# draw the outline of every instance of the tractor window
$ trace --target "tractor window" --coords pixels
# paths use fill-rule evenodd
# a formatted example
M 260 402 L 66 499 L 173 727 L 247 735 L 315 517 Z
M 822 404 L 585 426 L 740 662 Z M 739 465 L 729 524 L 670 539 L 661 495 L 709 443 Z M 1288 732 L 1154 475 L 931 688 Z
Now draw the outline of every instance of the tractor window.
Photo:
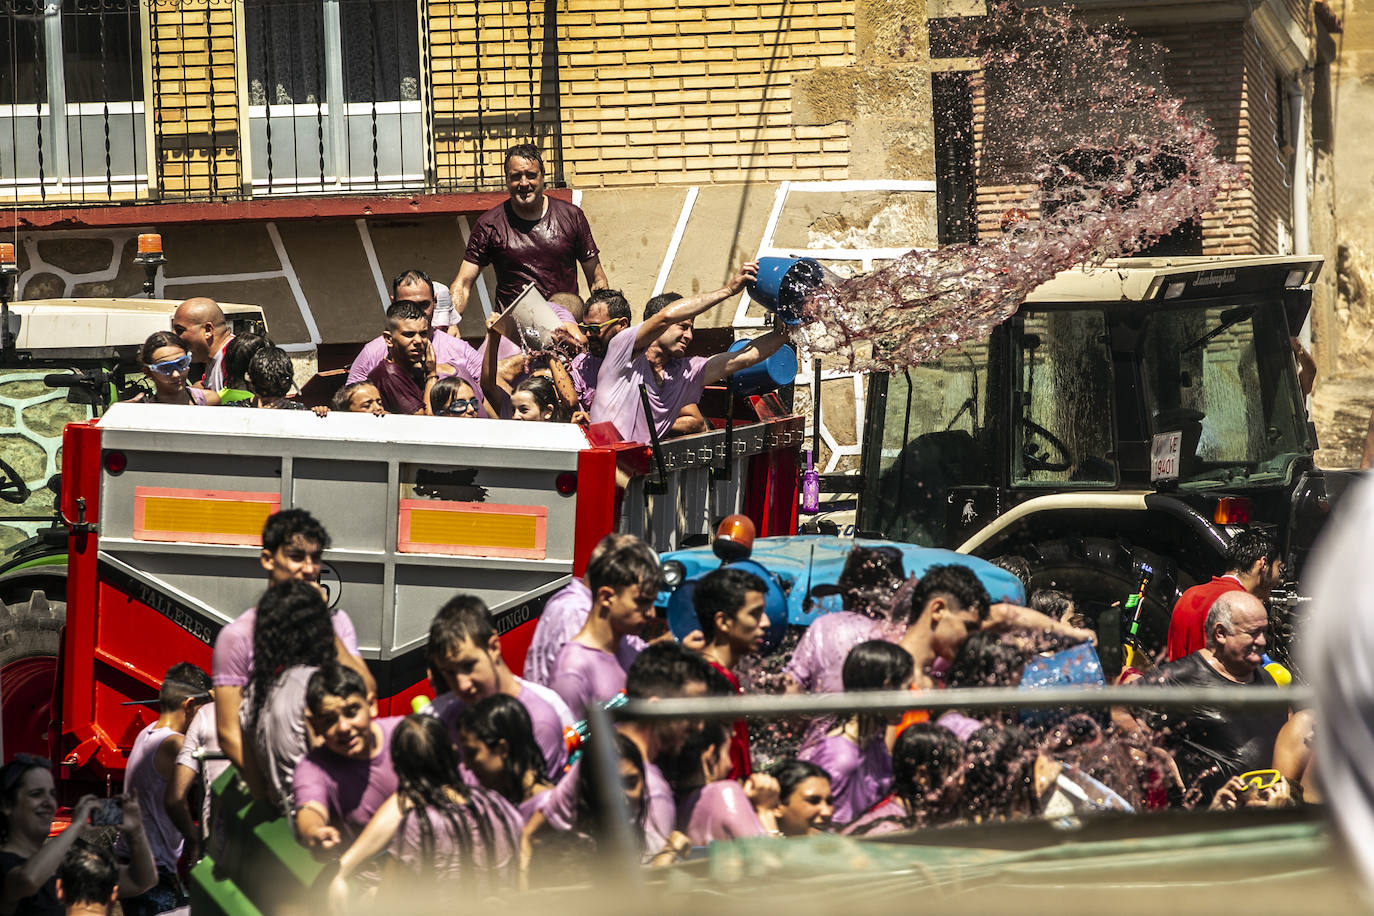
M 1016 361 L 1012 446 L 1012 482 L 1018 486 L 1050 485 L 1095 487 L 1114 486 L 1117 480 L 1112 413 L 1112 365 L 1108 348 L 1104 312 L 1093 310 L 1031 312 L 1018 322 L 1014 332 Z
M 1266 477 L 1283 479 L 1293 458 L 1306 452 L 1305 418 L 1281 306 L 1277 302 L 1210 306 L 1161 312 L 1151 317 L 1140 348 L 1153 433 L 1181 431 L 1180 483 L 1213 486 Z
M 882 416 L 881 441 L 871 444 L 880 448 L 873 521 L 865 523 L 889 537 L 927 546 L 945 546 L 946 494 L 951 487 L 991 484 L 994 479 L 987 462 L 986 407 L 988 347 L 985 341 L 946 351 L 937 361 L 912 367 L 888 377 L 886 406 Z

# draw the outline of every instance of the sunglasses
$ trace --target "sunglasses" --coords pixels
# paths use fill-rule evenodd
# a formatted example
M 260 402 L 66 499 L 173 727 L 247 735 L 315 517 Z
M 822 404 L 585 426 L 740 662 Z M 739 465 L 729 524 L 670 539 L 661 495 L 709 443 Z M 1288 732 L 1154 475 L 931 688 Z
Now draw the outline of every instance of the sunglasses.
M 1251 771 L 1243 774 L 1239 777 L 1242 781 L 1246 790 L 1262 790 L 1275 787 L 1282 778 L 1281 772 L 1274 769 L 1264 769 Z
M 480 398 L 474 397 L 469 399 L 455 398 L 452 400 L 440 411 L 441 415 L 452 416 L 460 415 L 469 412 L 476 412 L 480 405 Z
M 621 318 L 612 318 L 603 322 L 594 324 L 580 323 L 576 326 L 585 334 L 591 336 L 598 336 L 602 330 L 615 323 L 622 320 Z
M 188 370 L 190 366 L 192 358 L 188 353 L 178 358 L 148 365 L 148 368 L 159 375 L 170 376 L 177 372 L 183 372 Z

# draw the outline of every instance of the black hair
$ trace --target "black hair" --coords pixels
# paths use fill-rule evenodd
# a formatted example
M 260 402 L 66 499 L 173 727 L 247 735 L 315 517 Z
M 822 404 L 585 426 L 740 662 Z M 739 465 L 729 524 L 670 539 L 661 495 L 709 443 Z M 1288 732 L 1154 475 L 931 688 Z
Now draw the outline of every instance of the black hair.
M 869 640 L 854 646 L 846 656 L 841 672 L 844 691 L 850 692 L 899 689 L 914 676 L 914 660 L 910 653 L 899 645 L 883 640 Z M 886 715 L 861 713 L 856 716 L 858 723 L 858 742 L 861 748 L 876 736 L 882 734 L 888 721 Z
M 675 641 L 654 642 L 640 652 L 627 671 L 625 690 L 628 698 L 643 699 L 653 696 L 666 697 L 680 696 L 688 683 L 697 682 L 710 684 L 711 666 L 700 654 L 687 649 Z
M 902 730 L 892 749 L 894 793 L 901 799 L 908 813 L 905 826 L 912 827 L 944 823 L 955 818 L 960 798 L 956 777 L 964 762 L 964 746 L 953 732 L 937 723 L 915 723 Z
M 668 777 L 678 798 L 682 798 L 688 793 L 702 784 L 703 776 L 701 765 L 703 756 L 709 749 L 719 752 L 719 748 L 729 743 L 733 734 L 733 725 L 727 721 L 712 720 L 703 722 L 701 728 L 689 731 L 680 748 L 666 767 Z
M 551 379 L 541 376 L 530 376 L 522 381 L 516 388 L 515 392 L 528 392 L 534 399 L 539 411 L 552 406 L 551 422 L 568 422 L 571 418 L 571 413 L 558 396 L 557 391 Z
M 648 544 L 636 538 L 606 549 L 600 556 L 595 556 L 589 561 L 585 575 L 586 581 L 593 595 L 603 586 L 618 590 L 637 585 L 643 590 L 656 593 L 661 583 L 662 571 L 658 556 Z
M 318 715 L 326 698 L 333 697 L 346 700 L 353 696 L 359 696 L 366 700 L 368 693 L 364 680 L 359 673 L 352 668 L 336 662 L 322 666 L 311 675 L 306 687 L 306 707 L 313 714 Z
M 196 699 L 203 703 L 210 702 L 212 685 L 211 678 L 204 670 L 189 662 L 180 662 L 171 666 L 165 674 L 159 690 L 159 703 L 161 711 L 168 712 L 177 709 L 188 699 Z
M 518 699 L 499 693 L 483 699 L 464 709 L 459 721 L 459 728 L 491 749 L 503 739 L 507 744 L 504 774 L 506 785 L 502 788 L 493 788 L 514 805 L 519 806 L 524 800 L 524 787 L 527 774 L 533 774 L 535 783 L 547 782 L 547 763 L 534 735 L 532 721 L 527 710 Z
M 5 806 L 12 807 L 17 804 L 19 788 L 30 771 L 36 769 L 52 770 L 52 764 L 49 760 L 25 753 L 16 753 L 10 761 L 0 768 L 0 844 L 9 839 L 9 829 L 8 814 L 4 811 Z
M 607 308 L 609 319 L 631 319 L 631 306 L 621 290 L 615 289 L 599 289 L 591 292 L 586 301 L 586 311 L 589 312 L 593 303 L 604 302 Z
M 334 393 L 329 406 L 331 411 L 344 412 L 351 412 L 352 396 L 365 386 L 376 386 L 371 382 L 364 380 L 343 386 Z
M 288 545 L 298 536 L 306 542 L 317 545 L 322 549 L 327 549 L 331 541 L 322 524 L 303 508 L 293 508 L 280 511 L 269 516 L 265 523 L 262 535 L 262 547 L 270 553 L 275 553 L 281 548 Z
M 843 687 L 846 692 L 897 689 L 914 675 L 914 660 L 909 652 L 897 644 L 883 640 L 870 640 L 858 644 L 851 649 L 845 659 L 842 670 Z
M 262 711 L 278 677 L 285 669 L 300 665 L 319 667 L 337 661 L 335 638 L 329 611 L 317 586 L 300 580 L 291 580 L 268 589 L 259 600 L 253 634 L 254 661 L 250 687 L 252 694 L 248 731 L 255 734 Z
M 464 641 L 470 641 L 479 649 L 485 650 L 495 632 L 488 607 L 480 597 L 468 594 L 458 594 L 443 605 L 431 621 L 426 649 L 426 657 L 433 667 L 441 662 L 451 653 L 457 650 Z
M 768 768 L 767 773 L 779 782 L 779 802 L 785 804 L 802 783 L 811 778 L 821 778 L 832 783 L 831 775 L 822 767 L 812 762 L 795 758 L 783 758 Z
M 1256 528 L 1251 528 L 1237 534 L 1226 548 L 1224 556 L 1227 571 L 1247 572 L 1259 561 L 1271 562 L 1280 558 L 1279 548 L 1269 532 Z
M 438 871 L 432 816 L 436 815 L 448 823 L 452 837 L 458 846 L 457 857 L 464 866 L 473 867 L 473 835 L 477 835 L 491 867 L 495 866 L 497 830 L 503 832 L 506 849 L 519 849 L 519 838 L 501 815 L 500 804 L 495 795 L 482 788 L 465 785 L 459 774 L 459 761 L 446 728 L 436 717 L 413 713 L 395 726 L 390 745 L 391 757 L 397 780 L 397 795 L 403 815 L 397 834 L 404 837 L 408 820 L 415 817 L 420 837 L 420 859 L 430 875 Z M 507 871 L 513 869 L 515 863 L 508 863 Z
M 260 398 L 280 398 L 288 394 L 294 382 L 293 368 L 289 355 L 284 351 L 274 346 L 264 346 L 252 355 L 247 370 L 246 379 L 254 394 Z
M 1036 794 L 1034 784 L 1034 768 L 1037 750 L 1029 734 L 1019 727 L 1008 725 L 989 725 L 972 732 L 965 746 L 965 784 L 960 807 L 967 818 L 975 823 L 1029 815 L 1036 808 Z
M 1019 683 L 1022 671 L 1029 658 L 1025 650 L 1017 646 L 1001 632 L 990 630 L 980 630 L 970 634 L 954 657 L 947 675 L 947 682 L 950 687 L 981 687 L 1014 686 Z
M 139 360 L 145 365 L 151 365 L 153 354 L 159 349 L 170 346 L 180 348 L 184 353 L 189 353 L 189 349 L 179 336 L 168 330 L 158 330 L 149 335 L 140 349 Z
M 61 884 L 61 901 L 69 913 L 74 906 L 82 904 L 105 906 L 109 905 L 114 895 L 118 880 L 118 867 L 112 852 L 104 847 L 79 842 L 69 849 L 56 870 L 56 876 Z
M 1008 554 L 989 560 L 991 564 L 1011 573 L 1021 582 L 1024 589 L 1029 590 L 1032 572 L 1029 563 L 1024 557 L 1014 554 Z
M 1055 589 L 1037 589 L 1029 596 L 1029 605 L 1032 609 L 1058 620 L 1063 620 L 1066 614 L 1075 609 L 1072 597 L 1066 592 Z
M 675 292 L 669 292 L 655 296 L 648 300 L 645 307 L 643 317 L 646 320 L 666 307 L 670 304 L 683 298 L 681 295 Z
M 478 395 L 468 381 L 458 376 L 448 376 L 436 380 L 430 391 L 430 410 L 435 415 L 440 415 L 458 395 L 462 388 L 473 390 L 473 396 Z
M 400 286 L 412 284 L 419 282 L 426 284 L 429 288 L 431 301 L 437 300 L 437 296 L 433 281 L 429 275 L 420 269 L 406 269 L 396 275 L 392 282 L 391 289 L 393 297 Z
M 593 837 L 600 837 L 603 831 L 605 815 L 610 809 L 609 800 L 603 797 L 600 781 L 595 778 L 590 762 L 596 752 L 596 743 L 604 739 L 594 733 L 586 743 L 582 760 L 579 764 L 575 824 L 578 831 Z M 644 759 L 639 746 L 618 730 L 611 733 L 618 760 L 630 762 L 638 772 L 641 781 L 642 793 L 638 809 L 630 812 L 634 836 L 642 837 L 642 827 L 647 808 L 648 790 Z
M 387 330 L 396 330 L 402 321 L 428 320 L 426 310 L 417 304 L 407 300 L 393 300 L 386 311 Z
M 502 167 L 508 170 L 511 160 L 518 157 L 534 161 L 539 165 L 540 173 L 544 175 L 544 165 L 540 150 L 535 144 L 528 142 L 522 142 L 507 149 Z
M 990 612 L 990 599 L 985 587 L 970 568 L 960 563 L 930 566 L 921 577 L 912 593 L 910 617 L 912 621 L 917 620 L 928 602 L 939 595 L 952 600 L 956 610 L 971 610 L 976 612 L 979 620 L 986 620 Z
M 225 350 L 224 371 L 226 388 L 244 389 L 249 367 L 253 356 L 263 348 L 275 346 L 269 338 L 250 332 L 246 332 L 234 336 L 226 345 Z
M 715 632 L 715 614 L 723 611 L 727 617 L 733 617 L 743 606 L 748 592 L 768 593 L 766 583 L 756 575 L 740 568 L 727 566 L 712 571 L 698 581 L 691 597 L 699 625 L 705 637 L 710 640 Z

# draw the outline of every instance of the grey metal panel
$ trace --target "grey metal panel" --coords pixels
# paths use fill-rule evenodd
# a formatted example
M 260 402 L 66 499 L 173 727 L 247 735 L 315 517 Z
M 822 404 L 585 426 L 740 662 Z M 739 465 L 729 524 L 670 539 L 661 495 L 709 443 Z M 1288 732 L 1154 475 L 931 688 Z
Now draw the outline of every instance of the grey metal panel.
M 120 545 L 102 541 L 106 555 L 137 570 L 150 582 L 164 584 L 174 592 L 188 597 L 209 611 L 223 624 L 238 617 L 247 608 L 255 606 L 267 585 L 266 574 L 258 560 L 256 548 L 249 554 L 242 551 L 232 552 L 217 548 L 223 554 L 188 557 L 184 551 L 175 553 L 125 549 Z
M 331 547 L 372 551 L 386 551 L 389 546 L 386 540 L 387 527 L 384 521 L 394 507 L 387 499 L 387 463 L 383 461 L 367 461 L 350 458 L 331 460 L 296 458 L 293 463 L 291 504 L 307 509 L 323 523 L 331 538 Z
M 223 452 L 189 453 L 170 449 L 151 451 L 126 449 L 127 467 L 121 475 L 103 474 L 101 521 L 103 537 L 132 537 L 135 487 L 142 486 L 278 493 L 281 486 L 279 458 L 223 454 Z M 150 443 L 147 435 L 139 445 L 146 449 Z M 174 444 L 170 441 L 161 444 L 168 446 Z
M 338 573 L 341 585 L 338 607 L 347 611 L 354 625 L 362 654 L 367 658 L 391 658 L 385 647 L 385 618 L 389 604 L 383 582 L 383 565 L 379 563 L 353 563 L 339 560 L 327 553 L 326 559 Z
M 391 655 L 398 655 L 425 642 L 430 621 L 441 606 L 458 593 L 476 594 L 482 598 L 493 612 L 519 603 L 567 578 L 567 570 L 516 571 L 494 560 L 489 567 L 464 570 L 430 566 L 396 565 L 395 570 L 396 621 L 392 639 L 393 649 Z

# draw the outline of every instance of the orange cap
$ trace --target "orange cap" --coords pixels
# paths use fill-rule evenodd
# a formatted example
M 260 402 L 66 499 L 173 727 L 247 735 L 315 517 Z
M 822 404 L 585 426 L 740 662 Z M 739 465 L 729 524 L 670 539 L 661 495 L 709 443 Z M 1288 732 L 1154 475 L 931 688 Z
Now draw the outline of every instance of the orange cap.
M 734 514 L 725 518 L 719 525 L 713 549 L 717 556 L 724 560 L 735 560 L 742 559 L 750 554 L 757 530 L 751 519 L 742 514 Z

